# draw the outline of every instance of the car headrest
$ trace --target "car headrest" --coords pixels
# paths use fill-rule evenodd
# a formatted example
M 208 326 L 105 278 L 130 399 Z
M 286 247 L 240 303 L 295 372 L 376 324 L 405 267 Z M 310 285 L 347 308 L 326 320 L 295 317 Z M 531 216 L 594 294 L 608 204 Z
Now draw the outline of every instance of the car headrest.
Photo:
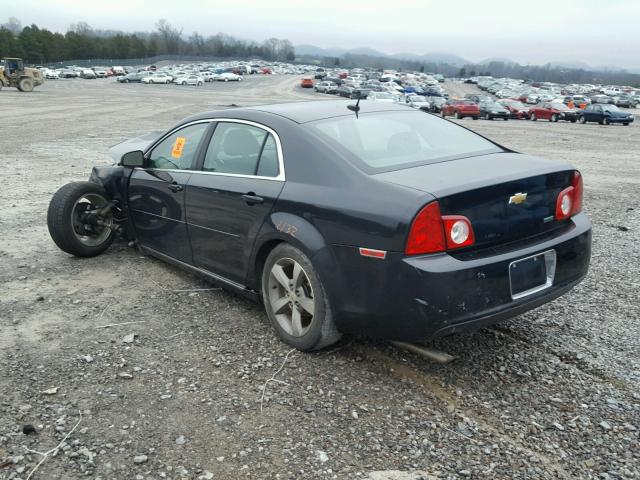
M 229 129 L 224 139 L 223 146 L 224 153 L 231 156 L 249 155 L 251 154 L 258 153 L 260 149 L 260 145 L 255 136 L 244 127 Z
M 400 132 L 391 136 L 388 142 L 387 147 L 388 152 L 395 155 L 402 154 L 411 154 L 418 153 L 421 149 L 419 140 L 417 134 L 414 132 Z

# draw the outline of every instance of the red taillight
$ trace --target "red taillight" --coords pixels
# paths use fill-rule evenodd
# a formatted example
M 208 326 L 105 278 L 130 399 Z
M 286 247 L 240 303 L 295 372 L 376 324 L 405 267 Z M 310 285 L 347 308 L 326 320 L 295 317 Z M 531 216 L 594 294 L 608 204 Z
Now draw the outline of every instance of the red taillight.
M 448 216 L 441 216 L 438 202 L 434 201 L 426 205 L 416 216 L 412 224 L 405 250 L 406 255 L 427 254 L 441 252 L 473 245 L 475 241 L 473 230 L 471 223 L 466 217 L 454 215 Z
M 469 220 L 465 216 L 452 215 L 442 217 L 445 232 L 445 236 L 448 249 L 455 249 L 473 245 L 475 241 L 473 229 Z
M 573 177 L 572 184 L 574 189 L 573 200 L 573 204 L 572 215 L 582 212 L 583 194 L 583 181 L 582 176 L 580 172 L 576 170 Z
M 413 220 L 406 245 L 405 252 L 408 255 L 423 254 L 441 252 L 445 250 L 445 242 L 443 224 L 438 202 L 432 202 L 423 207 Z
M 583 187 L 582 177 L 579 171 L 575 170 L 572 179 L 572 186 L 566 188 L 560 192 L 556 201 L 555 220 L 563 220 L 572 216 L 582 211 Z

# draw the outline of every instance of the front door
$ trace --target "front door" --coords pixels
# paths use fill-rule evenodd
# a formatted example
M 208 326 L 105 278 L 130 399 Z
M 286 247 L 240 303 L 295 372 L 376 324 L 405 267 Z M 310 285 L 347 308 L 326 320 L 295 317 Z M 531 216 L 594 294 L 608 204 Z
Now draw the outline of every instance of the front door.
M 256 236 L 284 185 L 282 154 L 274 132 L 251 123 L 223 121 L 218 123 L 206 151 L 201 171 L 194 173 L 189 180 L 186 193 L 187 222 L 193 253 L 194 265 L 242 284 L 245 280 L 248 263 Z
M 145 166 L 134 170 L 130 179 L 128 193 L 129 209 L 139 242 L 143 247 L 147 247 L 181 261 L 188 263 L 192 261 L 185 216 L 185 190 L 196 164 L 200 144 L 210 124 L 206 123 L 198 123 L 176 130 L 164 138 L 145 155 Z

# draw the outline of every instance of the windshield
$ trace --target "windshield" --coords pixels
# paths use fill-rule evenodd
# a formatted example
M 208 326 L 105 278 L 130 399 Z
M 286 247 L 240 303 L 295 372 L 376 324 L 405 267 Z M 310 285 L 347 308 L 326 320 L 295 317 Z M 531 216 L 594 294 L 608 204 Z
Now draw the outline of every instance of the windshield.
M 363 170 L 368 173 L 378 173 L 445 161 L 450 159 L 503 151 L 500 147 L 474 133 L 451 122 L 446 122 L 434 116 L 416 111 L 410 112 L 396 112 L 363 113 L 357 118 L 353 115 L 316 121 L 310 123 L 314 131 L 336 148 Z
M 376 93 L 375 94 L 375 98 L 378 99 L 393 99 L 394 97 L 390 93 L 378 92 Z
M 612 112 L 616 112 L 620 111 L 617 106 L 613 105 L 605 105 L 607 106 L 603 106 L 603 110 L 606 111 Z

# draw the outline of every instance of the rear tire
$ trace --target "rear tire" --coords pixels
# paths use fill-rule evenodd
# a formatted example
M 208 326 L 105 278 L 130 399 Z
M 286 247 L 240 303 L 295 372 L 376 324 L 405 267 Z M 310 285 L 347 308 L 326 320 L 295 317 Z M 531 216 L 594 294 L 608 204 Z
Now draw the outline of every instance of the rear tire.
M 47 221 L 49 232 L 53 240 L 60 249 L 70 254 L 81 257 L 90 257 L 100 254 L 110 246 L 115 236 L 114 232 L 108 227 L 96 227 L 95 235 L 84 231 L 78 231 L 83 228 L 80 224 L 79 215 L 84 211 L 105 206 L 109 201 L 108 195 L 102 187 L 92 182 L 84 181 L 67 184 L 59 189 L 54 195 L 49 205 L 47 216 Z M 104 221 L 109 224 L 113 224 L 113 219 L 111 215 Z
M 24 78 L 19 81 L 19 90 L 25 92 L 29 92 L 33 91 L 34 85 L 32 80 L 28 78 Z
M 558 116 L 555 114 L 553 114 L 550 118 L 550 122 L 557 122 L 558 120 Z
M 578 121 L 579 121 L 580 124 L 585 124 L 586 122 L 586 120 L 584 116 L 581 116 Z
M 262 273 L 262 298 L 266 312 L 277 334 L 282 341 L 301 351 L 309 351 L 321 349 L 338 341 L 342 336 L 335 326 L 332 310 L 323 286 L 311 262 L 303 252 L 289 244 L 281 243 L 273 249 L 267 258 Z
M 623 122 L 623 126 L 629 126 L 629 123 L 627 122 Z
M 536 120 L 537 122 L 537 117 L 535 113 L 532 113 L 530 117 L 530 120 L 535 122 Z

